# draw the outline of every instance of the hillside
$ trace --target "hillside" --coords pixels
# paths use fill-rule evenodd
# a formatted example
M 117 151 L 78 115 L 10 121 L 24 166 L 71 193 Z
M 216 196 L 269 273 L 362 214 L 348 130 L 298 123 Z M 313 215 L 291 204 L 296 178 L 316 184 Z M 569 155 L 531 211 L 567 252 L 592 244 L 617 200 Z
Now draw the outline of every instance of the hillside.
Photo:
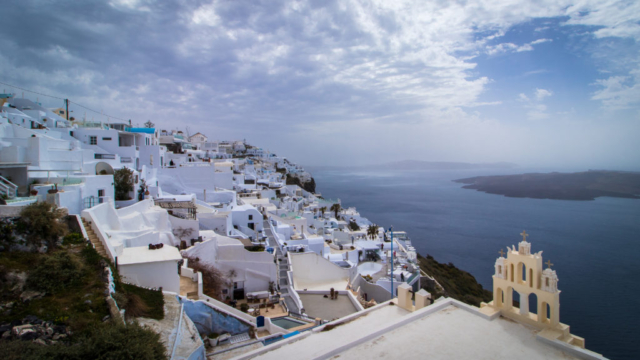
M 453 180 L 456 182 L 466 184 L 463 188 L 468 189 L 473 189 L 491 194 L 503 195 L 508 197 L 546 199 L 571 200 L 593 200 L 598 197 L 611 197 L 640 199 L 640 173 L 632 172 L 602 171 L 588 171 L 575 173 L 533 173 L 516 175 L 484 176 Z
M 426 273 L 435 278 L 440 285 L 444 288 L 444 290 L 432 287 L 425 287 L 429 291 L 435 299 L 441 296 L 445 296 L 453 298 L 474 306 L 480 306 L 480 302 L 490 302 L 493 297 L 491 292 L 484 289 L 476 280 L 474 276 L 467 272 L 459 269 L 451 263 L 445 264 L 437 262 L 432 256 L 428 255 L 424 257 L 418 254 L 418 261 L 421 269 Z

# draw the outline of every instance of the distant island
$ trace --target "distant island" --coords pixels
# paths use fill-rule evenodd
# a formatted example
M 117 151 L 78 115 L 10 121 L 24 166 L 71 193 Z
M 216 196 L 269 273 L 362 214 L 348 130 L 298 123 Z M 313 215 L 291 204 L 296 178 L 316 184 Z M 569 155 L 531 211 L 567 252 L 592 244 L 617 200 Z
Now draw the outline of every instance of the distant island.
M 593 200 L 598 197 L 604 196 L 611 197 L 640 199 L 640 172 L 630 172 L 590 170 L 586 172 L 570 173 L 532 173 L 516 175 L 488 176 L 481 176 L 454 180 L 454 182 L 466 184 L 463 188 L 468 189 L 473 189 L 491 194 L 503 195 L 508 197 L 546 199 L 571 200 Z

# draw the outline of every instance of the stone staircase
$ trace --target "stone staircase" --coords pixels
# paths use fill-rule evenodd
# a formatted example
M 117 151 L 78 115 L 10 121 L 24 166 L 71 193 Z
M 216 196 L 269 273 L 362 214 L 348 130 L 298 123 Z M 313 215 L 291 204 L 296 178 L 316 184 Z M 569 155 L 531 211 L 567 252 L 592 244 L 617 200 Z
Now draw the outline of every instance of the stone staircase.
M 83 218 L 81 218 L 82 220 L 83 226 L 91 242 L 96 250 L 101 256 L 106 258 L 108 259 L 107 253 L 102 243 L 93 230 L 92 231 L 91 225 L 88 221 Z

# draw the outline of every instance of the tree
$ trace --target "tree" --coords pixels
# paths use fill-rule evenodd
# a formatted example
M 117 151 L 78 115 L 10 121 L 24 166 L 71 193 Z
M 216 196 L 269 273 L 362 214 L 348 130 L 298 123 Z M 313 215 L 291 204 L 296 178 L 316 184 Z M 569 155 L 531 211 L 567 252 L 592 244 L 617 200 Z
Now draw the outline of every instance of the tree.
M 67 225 L 60 220 L 64 216 L 63 211 L 54 204 L 43 202 L 37 202 L 27 206 L 21 211 L 18 226 L 19 231 L 26 234 L 27 243 L 37 246 L 45 244 L 48 246 L 48 250 L 54 249 L 59 238 L 67 233 Z
M 332 211 L 334 211 L 335 217 L 338 221 L 338 214 L 341 210 L 341 205 L 338 203 L 336 203 L 332 205 L 330 209 Z
M 226 283 L 227 281 L 223 272 L 209 264 L 201 263 L 197 257 L 193 256 L 188 256 L 188 267 L 192 269 L 196 272 L 202 273 L 203 285 L 203 293 L 206 295 L 221 301 L 225 301 L 222 297 L 222 290 L 226 288 Z
M 324 217 L 324 214 L 327 209 L 327 207 L 322 207 L 318 210 L 321 212 L 321 216 Z
M 149 120 L 148 121 L 144 123 L 144 127 L 147 128 L 154 128 L 155 126 L 155 124 Z
M 367 235 L 373 240 L 378 237 L 378 226 L 374 224 L 370 225 L 369 225 L 367 229 Z
M 186 237 L 188 239 L 192 234 L 194 229 L 188 228 L 179 227 L 172 230 L 173 234 L 181 240 L 185 240 Z
M 134 190 L 133 171 L 126 167 L 121 168 L 123 169 L 117 169 L 114 173 L 115 200 L 121 201 L 124 200 L 130 200 L 129 193 Z

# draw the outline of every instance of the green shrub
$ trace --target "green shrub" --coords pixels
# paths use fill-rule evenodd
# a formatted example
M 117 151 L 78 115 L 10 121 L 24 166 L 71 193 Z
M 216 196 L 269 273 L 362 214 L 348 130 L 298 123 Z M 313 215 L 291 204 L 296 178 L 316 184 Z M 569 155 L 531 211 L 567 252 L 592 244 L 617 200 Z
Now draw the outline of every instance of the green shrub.
M 62 211 L 55 206 L 57 205 L 44 202 L 37 202 L 27 206 L 21 211 L 18 223 L 17 230 L 25 234 L 28 243 L 36 246 L 40 246 L 44 244 L 48 246 L 49 250 L 54 249 L 59 238 L 67 232 L 67 225 L 60 220 L 63 215 Z
M 54 294 L 67 287 L 72 287 L 78 285 L 84 274 L 81 269 L 66 252 L 57 252 L 43 259 L 29 274 L 27 281 L 28 287 L 39 291 L 43 291 L 47 293 Z
M 243 303 L 240 305 L 240 309 L 241 311 L 246 313 L 249 309 L 249 305 L 247 303 Z
M 87 264 L 94 266 L 96 266 L 100 263 L 101 257 L 99 254 L 91 244 L 88 244 L 83 248 L 81 253 L 85 260 Z
M 160 340 L 160 335 L 149 329 L 142 327 L 136 323 L 126 326 L 105 323 L 98 325 L 78 336 L 73 345 L 69 346 L 60 344 L 45 346 L 26 341 L 5 341 L 0 348 L 0 358 L 5 360 L 24 359 L 30 360 L 43 359 L 67 359 L 71 360 L 92 359 L 140 359 L 144 360 L 159 359 L 166 359 L 165 349 Z
M 142 288 L 131 284 L 118 283 L 116 286 L 116 293 L 121 292 L 127 297 L 126 305 L 123 306 L 128 316 L 142 317 L 146 317 L 160 320 L 164 318 L 164 297 L 161 291 Z
M 73 232 L 66 235 L 63 239 L 63 244 L 66 245 L 75 245 L 84 243 L 86 240 L 81 234 Z

